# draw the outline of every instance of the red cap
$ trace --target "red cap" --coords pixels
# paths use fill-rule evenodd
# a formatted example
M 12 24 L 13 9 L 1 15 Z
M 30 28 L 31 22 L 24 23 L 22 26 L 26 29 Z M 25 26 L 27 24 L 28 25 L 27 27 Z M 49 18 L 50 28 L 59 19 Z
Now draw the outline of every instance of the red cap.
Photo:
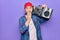
M 26 4 L 25 2 L 24 9 L 28 6 L 32 6 L 32 3 L 31 2 L 27 2 Z

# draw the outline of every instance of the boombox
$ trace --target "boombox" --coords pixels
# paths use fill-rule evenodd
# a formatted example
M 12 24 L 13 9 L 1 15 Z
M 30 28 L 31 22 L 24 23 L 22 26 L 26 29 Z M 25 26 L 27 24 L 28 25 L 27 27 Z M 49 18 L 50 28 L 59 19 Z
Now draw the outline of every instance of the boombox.
M 53 10 L 52 8 L 42 8 L 40 4 L 39 6 L 33 6 L 33 13 L 31 14 L 38 16 L 38 17 L 42 17 L 48 20 L 49 20 L 52 14 Z

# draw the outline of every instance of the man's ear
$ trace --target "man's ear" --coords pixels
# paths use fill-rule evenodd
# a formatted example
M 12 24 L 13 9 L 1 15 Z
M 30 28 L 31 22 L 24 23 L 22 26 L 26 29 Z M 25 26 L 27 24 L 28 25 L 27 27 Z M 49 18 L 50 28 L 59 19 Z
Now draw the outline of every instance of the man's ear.
M 24 15 L 28 14 L 26 13 L 26 9 L 24 9 L 25 14 Z

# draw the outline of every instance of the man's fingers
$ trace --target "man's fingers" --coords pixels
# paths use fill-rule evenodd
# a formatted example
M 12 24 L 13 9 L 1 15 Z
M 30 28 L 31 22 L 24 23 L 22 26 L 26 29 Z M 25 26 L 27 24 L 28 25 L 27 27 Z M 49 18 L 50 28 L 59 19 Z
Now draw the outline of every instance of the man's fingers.
M 42 4 L 42 7 L 47 8 L 47 5 L 46 4 Z

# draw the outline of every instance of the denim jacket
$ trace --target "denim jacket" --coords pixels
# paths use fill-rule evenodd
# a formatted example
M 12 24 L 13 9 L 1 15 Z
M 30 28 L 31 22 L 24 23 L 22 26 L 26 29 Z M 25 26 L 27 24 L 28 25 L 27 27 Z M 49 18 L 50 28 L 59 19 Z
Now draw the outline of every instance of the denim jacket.
M 26 22 L 26 18 L 25 15 L 20 18 L 19 19 L 19 29 L 21 36 L 20 35 L 20 40 L 29 40 L 29 27 L 26 27 L 25 22 Z M 43 18 L 40 18 L 34 15 L 32 15 L 32 19 L 36 29 L 37 40 L 42 40 L 41 33 L 40 24 L 46 21 L 48 21 Z

